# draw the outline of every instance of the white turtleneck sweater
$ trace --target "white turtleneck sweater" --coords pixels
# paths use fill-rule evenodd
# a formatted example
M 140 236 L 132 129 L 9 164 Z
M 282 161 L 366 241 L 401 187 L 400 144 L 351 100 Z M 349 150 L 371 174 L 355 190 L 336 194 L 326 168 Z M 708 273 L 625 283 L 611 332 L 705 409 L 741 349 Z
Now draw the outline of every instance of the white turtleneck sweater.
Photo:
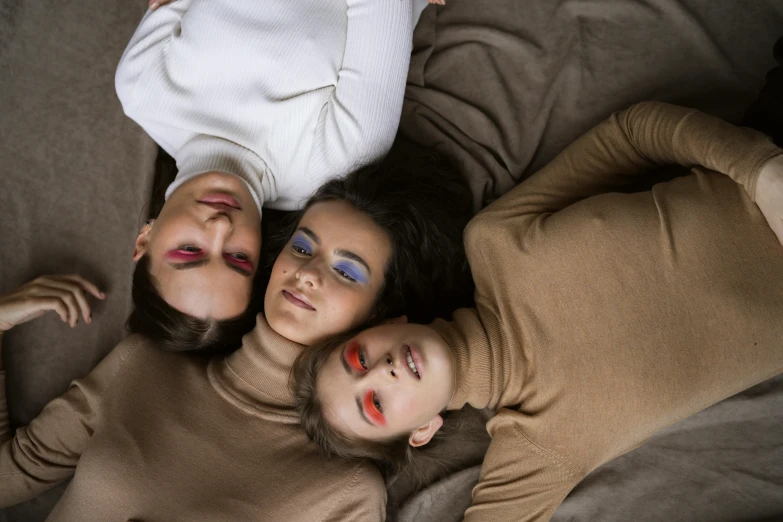
M 191 177 L 210 171 L 229 172 L 246 180 L 258 204 L 286 210 L 298 209 L 318 187 L 331 178 L 343 176 L 383 156 L 391 146 L 399 123 L 412 42 L 412 31 L 427 0 L 264 0 L 177 0 L 145 15 L 123 55 L 116 74 L 116 89 L 126 114 L 140 124 L 155 141 L 176 159 L 179 173 L 166 196 Z

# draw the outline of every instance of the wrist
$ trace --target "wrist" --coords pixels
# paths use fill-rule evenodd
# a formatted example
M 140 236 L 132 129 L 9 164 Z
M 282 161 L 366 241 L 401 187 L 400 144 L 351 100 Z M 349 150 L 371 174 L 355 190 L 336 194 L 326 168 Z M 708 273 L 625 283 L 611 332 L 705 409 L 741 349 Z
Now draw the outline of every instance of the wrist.
M 771 190 L 772 186 L 777 183 L 783 183 L 783 154 L 779 154 L 764 163 L 759 170 L 758 176 L 756 180 L 755 189 L 753 196 L 754 201 L 758 202 L 760 198 L 764 197 L 765 193 Z

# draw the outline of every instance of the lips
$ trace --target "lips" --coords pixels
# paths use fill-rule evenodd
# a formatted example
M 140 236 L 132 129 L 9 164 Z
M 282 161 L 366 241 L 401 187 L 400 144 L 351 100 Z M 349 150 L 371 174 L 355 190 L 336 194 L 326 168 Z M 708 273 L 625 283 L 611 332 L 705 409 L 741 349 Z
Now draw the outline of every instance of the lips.
M 315 307 L 301 294 L 292 290 L 283 290 L 282 294 L 285 299 L 294 305 L 300 308 L 311 311 L 316 311 Z
M 415 347 L 408 345 L 403 345 L 401 348 L 400 363 L 404 366 L 411 377 L 416 380 L 420 380 L 422 376 L 422 359 L 420 354 Z M 412 362 L 416 371 L 410 366 Z
M 224 193 L 215 192 L 206 195 L 197 201 L 204 204 L 221 211 L 226 211 L 241 210 L 241 207 L 237 199 L 228 194 Z

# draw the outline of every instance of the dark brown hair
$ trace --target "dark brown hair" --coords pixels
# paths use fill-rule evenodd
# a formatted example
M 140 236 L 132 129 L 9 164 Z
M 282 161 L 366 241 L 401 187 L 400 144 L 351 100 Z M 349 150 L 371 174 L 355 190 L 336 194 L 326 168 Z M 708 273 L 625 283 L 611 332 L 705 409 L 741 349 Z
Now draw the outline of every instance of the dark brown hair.
M 385 270 L 384 285 L 377 298 L 370 322 L 405 313 L 414 322 L 428 322 L 437 317 L 449 318 L 454 309 L 472 305 L 474 287 L 464 249 L 462 234 L 472 215 L 472 198 L 468 185 L 453 164 L 440 154 L 398 137 L 386 158 L 380 163 L 355 172 L 344 178 L 327 182 L 309 200 L 304 208 L 287 216 L 278 232 L 265 240 L 264 270 L 268 275 L 276 258 L 292 236 L 305 212 L 315 204 L 327 201 L 345 201 L 372 219 L 390 238 L 393 251 Z
M 291 374 L 291 385 L 294 391 L 295 405 L 300 421 L 300 425 L 311 439 L 317 444 L 326 458 L 359 459 L 368 459 L 373 461 L 388 474 L 405 472 L 412 476 L 415 482 L 421 480 L 426 476 L 431 479 L 434 469 L 436 475 L 442 476 L 452 470 L 457 459 L 450 459 L 448 454 L 438 451 L 441 445 L 460 429 L 459 417 L 452 417 L 449 411 L 440 412 L 445 422 L 435 434 L 428 444 L 420 447 L 414 447 L 409 444 L 409 434 L 378 441 L 366 440 L 345 435 L 334 429 L 325 418 L 322 404 L 316 391 L 318 374 L 332 352 L 340 348 L 359 331 L 355 330 L 346 334 L 334 337 L 318 344 L 306 350 L 297 358 Z
M 173 352 L 198 351 L 213 353 L 224 353 L 234 350 L 240 346 L 242 336 L 254 328 L 256 312 L 259 308 L 257 290 L 254 286 L 249 305 L 245 312 L 234 318 L 224 320 L 204 319 L 197 318 L 177 310 L 166 302 L 159 293 L 156 283 L 149 270 L 149 261 L 146 255 L 137 262 L 133 273 L 132 290 L 133 309 L 127 321 L 127 328 L 132 333 L 139 333 L 157 341 L 162 349 Z

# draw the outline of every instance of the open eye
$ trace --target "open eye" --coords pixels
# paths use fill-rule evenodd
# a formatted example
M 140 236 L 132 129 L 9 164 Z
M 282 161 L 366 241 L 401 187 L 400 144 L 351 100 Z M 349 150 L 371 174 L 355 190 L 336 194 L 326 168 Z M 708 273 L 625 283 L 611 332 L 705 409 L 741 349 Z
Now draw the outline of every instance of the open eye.
M 195 255 L 201 253 L 202 249 L 193 245 L 185 244 L 186 245 L 181 245 L 177 247 L 176 251 L 179 253 L 189 255 Z
M 358 342 L 354 341 L 345 348 L 345 357 L 348 364 L 354 371 L 363 372 L 367 370 L 366 359 L 359 346 Z
M 368 390 L 364 395 L 363 404 L 363 408 L 367 416 L 376 424 L 382 426 L 386 425 L 386 420 L 383 411 L 382 405 L 380 400 L 376 393 Z
M 300 238 L 296 238 L 292 243 L 291 248 L 294 252 L 300 255 L 307 256 L 312 255 L 312 248 L 310 244 L 306 241 Z
M 350 282 L 356 282 L 356 279 L 344 271 L 339 268 L 334 268 L 335 272 L 339 275 L 344 279 Z
M 230 256 L 239 261 L 249 261 L 249 256 L 246 254 L 241 252 L 238 252 L 234 253 L 229 253 Z
M 383 409 L 380 401 L 377 395 L 373 391 L 372 399 L 373 397 L 373 405 L 377 412 L 381 414 L 383 413 Z

